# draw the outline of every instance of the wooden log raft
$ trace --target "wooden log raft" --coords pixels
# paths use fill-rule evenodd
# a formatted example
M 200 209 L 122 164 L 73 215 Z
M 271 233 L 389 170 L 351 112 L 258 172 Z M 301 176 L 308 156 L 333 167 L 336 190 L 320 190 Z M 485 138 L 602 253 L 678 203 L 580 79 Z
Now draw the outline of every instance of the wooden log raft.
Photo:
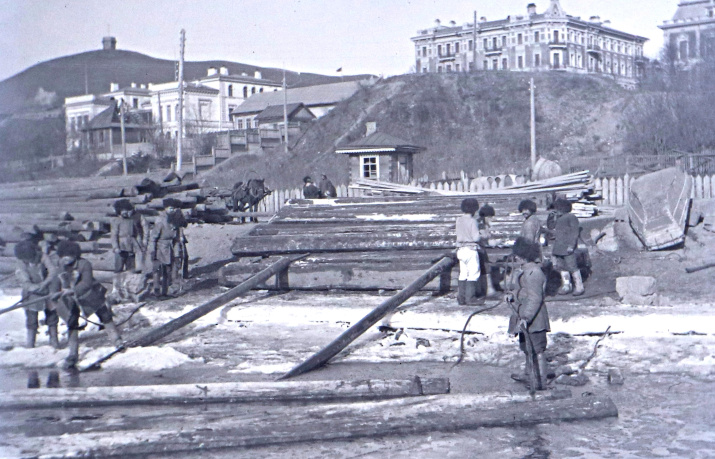
M 305 373 L 323 365 L 336 355 L 386 315 L 413 295 L 434 278 L 438 276 L 451 278 L 451 269 L 455 261 L 451 256 L 442 258 L 421 276 L 405 288 L 381 304 L 360 320 L 353 325 L 327 346 L 285 374 L 279 379 L 285 379 Z
M 440 395 L 362 403 L 321 404 L 316 406 L 282 407 L 278 408 L 264 407 L 254 411 L 218 413 L 193 412 L 170 421 L 163 418 L 152 419 L 153 423 L 140 430 L 132 429 L 131 418 L 119 429 L 114 425 L 114 431 L 97 431 L 48 436 L 29 436 L 14 429 L 4 435 L 4 443 L 10 447 L 32 452 L 33 456 L 48 458 L 71 457 L 147 456 L 186 453 L 191 454 L 212 449 L 244 448 L 310 442 L 393 436 L 422 435 L 435 431 L 450 432 L 490 427 L 524 426 L 542 423 L 592 420 L 618 416 L 618 410 L 610 398 L 601 396 L 581 397 L 555 400 L 537 396 L 536 402 L 526 395 L 520 397 L 504 394 L 494 396 L 466 395 Z
M 154 385 L 45 389 L 24 389 L 0 393 L 0 410 L 42 409 L 57 408 L 84 408 L 104 406 L 118 406 L 215 403 L 287 402 L 301 400 L 315 402 L 324 402 L 342 400 L 363 400 L 444 394 L 449 393 L 449 380 L 445 378 L 420 378 L 416 376 L 412 379 L 338 381 L 231 382 L 227 383 Z

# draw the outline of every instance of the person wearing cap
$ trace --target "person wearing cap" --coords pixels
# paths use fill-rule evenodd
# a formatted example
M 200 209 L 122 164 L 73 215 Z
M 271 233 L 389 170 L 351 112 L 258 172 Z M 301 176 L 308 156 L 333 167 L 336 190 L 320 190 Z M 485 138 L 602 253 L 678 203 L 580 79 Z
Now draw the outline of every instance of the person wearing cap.
M 305 199 L 321 199 L 321 193 L 319 188 L 315 186 L 310 176 L 305 176 L 303 182 L 304 180 L 303 194 Z
M 135 213 L 134 206 L 126 199 L 122 199 L 114 203 L 115 212 L 120 216 L 112 222 L 111 231 L 111 240 L 114 253 L 115 263 L 114 271 L 117 273 L 124 271 L 136 271 L 137 265 L 136 260 L 142 261 L 144 249 L 144 232 L 141 220 Z
M 484 286 L 482 291 L 489 297 L 494 296 L 496 292 L 492 281 L 491 268 L 486 250 L 490 245 L 490 235 L 491 237 L 490 224 L 491 220 L 495 215 L 495 210 L 491 205 L 487 204 L 479 209 L 477 222 L 479 227 L 480 237 L 478 249 L 480 260 L 480 271 L 483 276 L 483 280 Z
M 520 348 L 525 355 L 525 365 L 523 374 L 512 374 L 511 377 L 517 381 L 528 382 L 530 374 L 538 367 L 540 378 L 535 389 L 540 390 L 545 388 L 548 369 L 544 353 L 547 345 L 547 334 L 550 330 L 550 323 L 545 301 L 546 276 L 537 262 L 540 256 L 540 248 L 538 244 L 519 236 L 512 248 L 512 254 L 515 259 L 517 267 L 511 273 L 508 284 L 509 292 L 505 296 L 505 301 L 512 305 L 512 314 L 509 320 L 508 331 L 509 335 L 518 335 Z M 531 355 L 527 346 L 527 339 L 533 348 Z
M 21 241 L 14 247 L 14 254 L 18 260 L 15 275 L 22 290 L 22 301 L 28 304 L 24 307 L 26 319 L 26 347 L 31 348 L 35 347 L 38 328 L 38 315 L 40 311 L 44 312 L 45 320 L 48 330 L 50 344 L 54 349 L 59 349 L 58 330 L 59 318 L 57 312 L 47 300 L 33 301 L 49 295 L 52 281 L 52 272 L 45 263 L 40 247 L 32 241 Z
M 177 280 L 179 275 L 184 274 L 177 271 L 187 256 L 185 250 L 181 251 L 185 243 L 182 228 L 186 223 L 180 211 L 181 201 L 173 198 L 168 198 L 163 200 L 164 210 L 157 218 L 151 232 L 148 250 L 150 259 L 154 265 L 153 281 L 154 285 L 154 293 L 158 296 L 166 296 L 169 292 L 169 287 L 172 283 L 172 277 Z
M 561 275 L 561 286 L 558 291 L 559 294 L 565 295 L 572 292 L 574 296 L 583 295 L 585 291 L 581 274 L 578 267 L 575 253 L 580 233 L 580 225 L 577 217 L 571 213 L 572 206 L 568 200 L 561 198 L 555 200 L 553 204 L 554 212 L 554 220 L 552 234 L 554 239 L 552 248 L 553 266 Z M 573 278 L 573 288 L 571 283 Z
M 472 198 L 467 198 L 462 201 L 461 205 L 462 215 L 457 218 L 456 223 L 456 237 L 457 257 L 459 261 L 458 295 L 457 296 L 458 304 L 463 305 L 479 304 L 481 302 L 476 296 L 478 282 L 480 275 L 480 268 L 478 252 L 478 246 L 480 238 L 479 231 L 475 215 L 479 208 L 479 204 L 477 200 Z
M 55 233 L 43 233 L 43 239 L 38 244 L 42 252 L 42 260 L 43 262 L 50 272 L 51 276 L 59 271 L 60 263 L 56 250 L 59 239 Z
M 321 180 L 319 184 L 319 188 L 322 198 L 333 198 L 337 197 L 336 189 L 332 183 L 325 174 L 321 175 Z
M 525 218 L 520 231 L 520 236 L 531 242 L 539 243 L 541 235 L 543 231 L 543 227 L 542 223 L 536 215 L 537 209 L 536 203 L 531 200 L 527 199 L 520 202 L 518 208 L 519 213 Z
M 99 318 L 116 347 L 123 347 L 123 341 L 116 325 L 113 321 L 112 313 L 106 303 L 106 295 L 107 289 L 93 277 L 92 265 L 89 261 L 81 257 L 81 249 L 75 241 L 61 241 L 57 247 L 57 253 L 60 258 L 60 271 L 57 277 L 57 284 L 55 288 L 57 292 L 56 307 L 59 313 L 67 324 L 69 332 L 68 345 L 68 355 L 63 365 L 65 369 L 73 368 L 78 361 L 79 353 L 79 319 L 81 315 L 86 318 L 94 314 Z

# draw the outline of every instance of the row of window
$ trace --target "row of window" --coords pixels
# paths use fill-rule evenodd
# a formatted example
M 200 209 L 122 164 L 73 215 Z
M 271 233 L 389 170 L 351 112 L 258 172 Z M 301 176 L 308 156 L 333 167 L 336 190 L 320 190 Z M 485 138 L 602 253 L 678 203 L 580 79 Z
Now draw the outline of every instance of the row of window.
M 240 130 L 241 129 L 245 129 L 258 128 L 258 120 L 249 118 L 242 119 L 238 118 L 234 119 L 235 128 Z
M 630 55 L 634 49 L 637 56 L 642 56 L 642 47 L 633 45 L 626 42 L 614 39 L 588 35 L 587 44 L 591 46 L 597 46 L 606 50 Z M 516 33 L 512 32 L 510 39 L 506 34 L 499 36 L 484 38 L 481 45 L 481 49 L 486 50 L 493 50 L 505 47 L 509 44 L 514 45 L 521 45 L 529 42 L 530 34 Z M 537 30 L 533 32 L 533 43 L 539 43 L 544 39 L 550 39 L 552 43 L 575 43 L 585 45 L 585 33 L 581 32 L 576 32 L 572 30 L 568 32 L 568 41 L 566 35 L 558 30 L 551 31 L 551 36 L 547 37 L 543 30 Z M 437 55 L 441 57 L 459 53 L 460 51 L 460 42 L 437 44 Z M 427 57 L 432 54 L 432 49 L 427 46 L 421 46 L 421 52 L 420 54 L 419 44 L 417 53 L 418 57 Z M 468 50 L 473 52 L 473 40 L 468 40 Z
M 89 115 L 80 115 L 75 117 L 70 117 L 69 124 L 71 131 L 75 131 L 80 129 L 85 126 L 89 123 Z
M 229 84 L 227 88 L 227 93 L 228 97 L 234 97 L 234 85 L 230 84 Z M 248 98 L 249 94 L 249 89 L 247 86 L 243 86 L 243 99 Z M 254 86 L 255 87 L 251 87 L 250 92 L 251 95 L 256 93 L 258 89 Z M 263 93 L 265 88 L 261 87 L 258 90 L 259 93 Z

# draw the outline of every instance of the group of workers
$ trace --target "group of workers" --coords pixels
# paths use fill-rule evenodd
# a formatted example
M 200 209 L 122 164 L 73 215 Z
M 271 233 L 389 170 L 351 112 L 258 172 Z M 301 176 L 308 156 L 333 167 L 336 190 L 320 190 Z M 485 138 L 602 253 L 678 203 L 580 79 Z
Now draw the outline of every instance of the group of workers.
M 317 187 L 310 176 L 304 177 L 303 182 L 304 182 L 303 189 L 303 195 L 305 199 L 320 199 L 333 198 L 337 197 L 337 192 L 335 187 L 325 174 L 323 174 Z
M 561 283 L 558 293 L 563 295 L 571 293 L 575 296 L 583 295 L 584 289 L 581 274 L 577 265 L 576 252 L 580 231 L 578 219 L 571 212 L 571 204 L 568 200 L 560 198 L 555 200 L 546 227 L 536 215 L 537 205 L 533 200 L 522 200 L 517 208 L 524 218 L 520 234 L 512 247 L 513 270 L 506 273 L 503 285 L 505 292 L 504 300 L 512 309 L 508 330 L 511 335 L 518 335 L 520 348 L 525 354 L 526 362 L 523 374 L 513 374 L 512 378 L 530 384 L 530 375 L 538 375 L 535 389 L 542 389 L 546 387 L 548 371 L 544 354 L 547 344 L 547 333 L 551 329 L 545 299 L 547 277 L 545 271 L 550 269 L 544 259 L 542 244 L 550 239 L 552 245 L 551 258 L 552 268 L 560 273 Z M 488 247 L 489 220 L 495 213 L 491 206 L 485 205 L 480 210 L 478 200 L 468 197 L 461 202 L 462 215 L 456 219 L 456 244 L 460 270 L 458 285 L 458 304 L 463 305 L 481 304 L 484 300 L 477 295 L 479 278 L 486 272 L 490 272 L 484 247 Z M 497 294 L 491 277 L 487 275 L 487 297 Z
M 107 300 L 107 289 L 94 278 L 91 262 L 83 258 L 80 245 L 76 241 L 58 239 L 55 234 L 49 234 L 41 241 L 37 242 L 30 237 L 15 246 L 14 252 L 18 262 L 15 274 L 22 290 L 22 302 L 26 318 L 27 348 L 35 347 L 39 324 L 38 313 L 44 312 L 50 346 L 60 349 L 58 330 L 60 317 L 66 323 L 68 332 L 68 354 L 63 364 L 64 369 L 74 368 L 78 361 L 80 318 L 91 323 L 90 316 L 96 315 L 115 346 L 123 347 L 123 341 L 113 318 L 111 306 Z M 166 296 L 169 292 L 169 287 L 179 279 L 186 276 L 187 266 L 186 240 L 183 230 L 187 223 L 180 211 L 181 201 L 171 198 L 163 200 L 164 209 L 155 220 L 152 229 L 144 218 L 136 213 L 132 204 L 126 198 L 115 202 L 114 208 L 118 216 L 112 224 L 111 238 L 114 255 L 114 269 L 116 273 L 144 271 L 145 275 L 152 274 L 155 296 Z

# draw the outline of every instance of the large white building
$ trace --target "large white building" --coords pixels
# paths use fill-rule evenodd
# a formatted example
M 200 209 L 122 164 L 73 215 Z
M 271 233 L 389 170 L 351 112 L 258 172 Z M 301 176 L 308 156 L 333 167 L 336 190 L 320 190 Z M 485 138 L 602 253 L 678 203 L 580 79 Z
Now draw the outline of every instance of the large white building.
M 680 2 L 672 19 L 665 22 L 658 27 L 664 31 L 664 42 L 667 47 L 668 58 L 675 60 L 680 65 L 687 66 L 701 62 L 706 59 L 715 60 L 715 0 L 686 0 Z
M 612 29 L 608 21 L 602 21 L 597 15 L 586 20 L 566 14 L 558 0 L 552 0 L 544 13 L 538 13 L 535 3 L 528 4 L 524 13 L 490 21 L 483 17 L 479 20 L 459 26 L 453 20 L 447 27 L 437 20 L 434 27 L 418 31 L 418 35 L 412 38 L 415 46 L 416 71 L 420 73 L 433 72 L 460 72 L 478 70 L 537 71 L 561 70 L 578 73 L 600 73 L 610 75 L 626 86 L 632 86 L 643 73 L 643 46 L 647 38 Z

